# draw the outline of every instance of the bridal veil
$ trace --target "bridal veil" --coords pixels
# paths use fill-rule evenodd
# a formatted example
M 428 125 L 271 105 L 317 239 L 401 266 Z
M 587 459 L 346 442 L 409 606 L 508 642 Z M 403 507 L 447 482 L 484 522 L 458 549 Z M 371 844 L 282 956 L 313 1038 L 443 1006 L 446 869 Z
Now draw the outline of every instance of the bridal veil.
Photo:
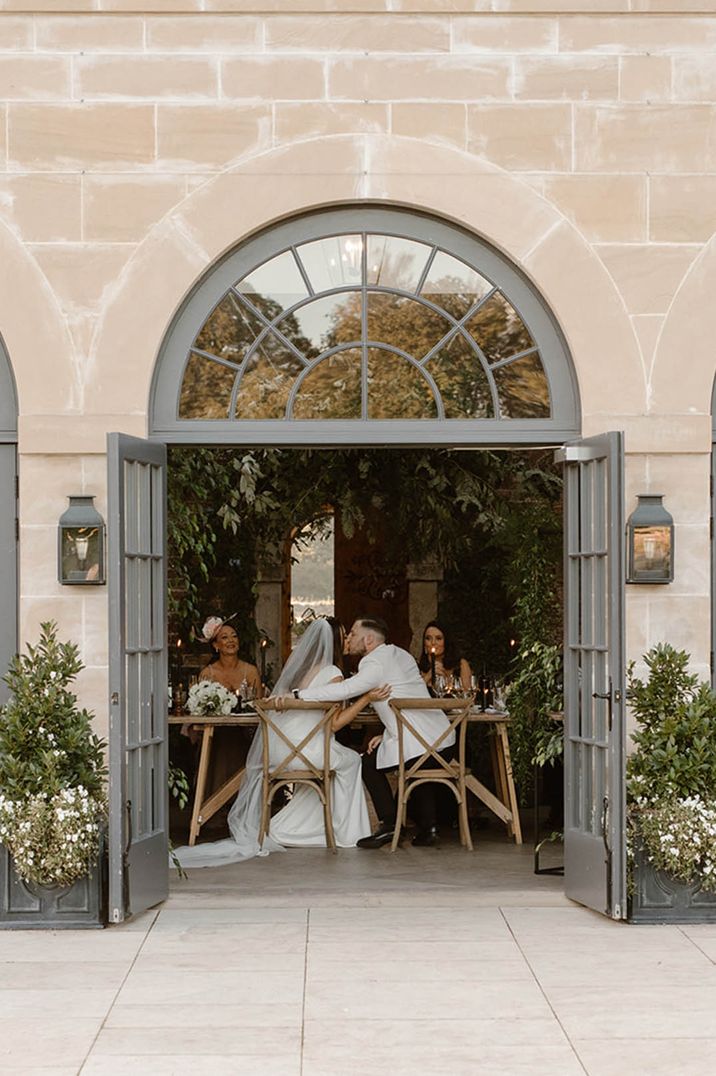
M 228 825 L 232 837 L 217 842 L 177 848 L 175 854 L 181 865 L 186 868 L 217 866 L 237 862 L 274 851 L 283 851 L 282 847 L 268 835 L 260 848 L 258 841 L 261 813 L 262 781 L 262 740 L 261 729 L 257 728 L 247 755 L 245 773 L 240 789 L 228 816 Z M 311 683 L 319 671 L 334 664 L 334 639 L 332 625 L 325 619 L 317 619 L 310 624 L 289 657 L 272 692 L 275 696 L 286 695 Z M 270 733 L 270 754 L 274 757 L 272 749 L 278 737 Z M 274 719 L 279 723 L 282 715 L 274 712 Z

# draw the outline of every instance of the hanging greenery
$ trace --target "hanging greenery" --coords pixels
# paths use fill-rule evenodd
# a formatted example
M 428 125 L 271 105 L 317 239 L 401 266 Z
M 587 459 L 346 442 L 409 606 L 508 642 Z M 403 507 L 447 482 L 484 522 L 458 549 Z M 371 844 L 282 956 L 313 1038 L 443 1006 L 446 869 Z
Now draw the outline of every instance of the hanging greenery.
M 205 620 L 207 612 L 226 609 L 238 613 L 237 621 L 245 631 L 251 631 L 254 598 L 253 589 L 255 575 L 253 534 L 246 528 L 237 529 L 235 534 L 227 531 L 221 512 L 222 506 L 229 502 L 236 479 L 235 463 L 237 455 L 233 449 L 193 447 L 172 448 L 169 457 L 168 504 L 169 620 L 174 633 L 185 640 L 191 637 L 193 630 Z
M 557 504 L 538 499 L 522 519 L 522 540 L 514 544 L 515 553 L 507 583 L 513 602 L 512 622 L 516 647 L 510 673 L 509 706 L 511 717 L 510 736 L 513 770 L 522 800 L 526 800 L 532 787 L 534 765 L 554 764 L 563 752 L 563 725 L 551 715 L 563 709 L 562 654 L 561 515 L 556 512 Z
M 451 449 L 213 449 L 179 448 L 170 453 L 170 610 L 178 631 L 188 633 L 210 606 L 238 612 L 237 624 L 241 638 L 253 642 L 256 567 L 259 561 L 281 561 L 289 541 L 294 554 L 326 526 L 327 510 L 333 510 L 348 538 L 358 533 L 369 545 L 380 539 L 387 572 L 427 559 L 439 562 L 447 574 L 440 595 L 441 615 L 458 639 L 473 668 L 503 677 L 516 672 L 509 666 L 515 652 L 511 639 L 526 647 L 539 640 L 555 642 L 559 635 L 559 576 L 561 560 L 560 476 L 548 452 L 468 452 Z M 378 532 L 376 524 L 387 519 L 391 526 Z

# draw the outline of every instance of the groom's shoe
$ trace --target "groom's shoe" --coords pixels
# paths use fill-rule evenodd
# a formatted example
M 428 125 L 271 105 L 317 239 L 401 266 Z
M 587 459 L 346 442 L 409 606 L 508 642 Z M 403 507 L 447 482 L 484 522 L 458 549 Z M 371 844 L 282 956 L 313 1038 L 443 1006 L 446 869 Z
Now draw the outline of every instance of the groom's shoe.
M 381 822 L 375 832 L 369 836 L 358 840 L 357 845 L 358 848 L 369 849 L 379 848 L 389 843 L 392 839 L 394 831 L 394 825 L 388 825 Z
M 440 843 L 440 836 L 437 827 L 433 826 L 426 829 L 418 831 L 412 840 L 412 846 L 427 847 L 438 846 Z

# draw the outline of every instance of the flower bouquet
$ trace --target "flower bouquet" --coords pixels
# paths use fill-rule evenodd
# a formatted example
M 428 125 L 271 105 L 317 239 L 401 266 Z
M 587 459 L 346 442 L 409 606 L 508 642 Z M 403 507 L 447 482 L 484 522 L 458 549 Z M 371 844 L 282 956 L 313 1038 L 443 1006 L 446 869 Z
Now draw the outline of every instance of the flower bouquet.
M 187 710 L 189 714 L 202 716 L 213 715 L 229 715 L 237 702 L 237 696 L 220 684 L 209 680 L 203 680 L 195 684 L 190 688 L 187 701 Z

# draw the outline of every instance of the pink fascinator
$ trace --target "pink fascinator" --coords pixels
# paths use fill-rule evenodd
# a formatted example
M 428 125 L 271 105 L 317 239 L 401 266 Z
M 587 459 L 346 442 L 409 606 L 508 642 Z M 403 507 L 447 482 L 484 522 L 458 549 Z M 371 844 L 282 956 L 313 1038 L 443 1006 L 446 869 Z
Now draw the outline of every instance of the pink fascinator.
M 211 643 L 221 628 L 230 621 L 236 617 L 236 612 L 225 619 L 217 616 L 211 616 L 207 618 L 203 625 L 201 631 L 196 634 L 205 641 Z

